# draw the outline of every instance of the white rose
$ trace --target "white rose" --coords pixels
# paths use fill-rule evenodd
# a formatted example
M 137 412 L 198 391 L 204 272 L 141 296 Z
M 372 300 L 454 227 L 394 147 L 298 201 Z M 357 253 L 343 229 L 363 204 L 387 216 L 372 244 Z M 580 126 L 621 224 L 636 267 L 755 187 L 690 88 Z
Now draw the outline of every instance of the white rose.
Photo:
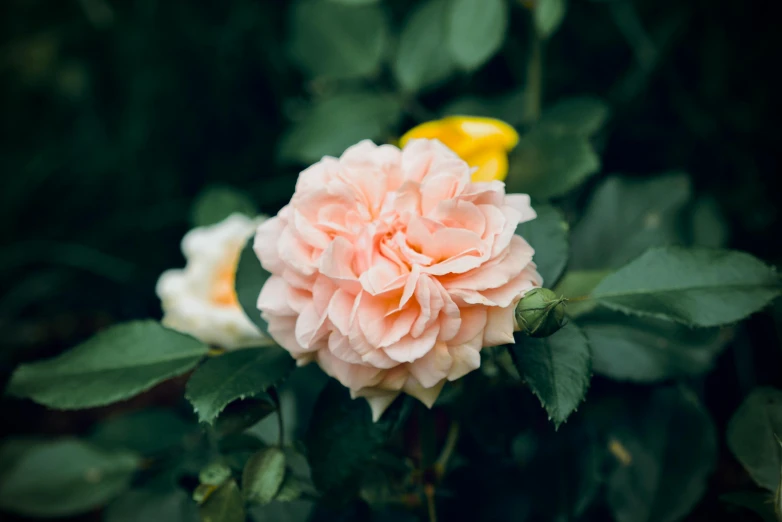
M 235 213 L 215 225 L 192 229 L 182 239 L 182 250 L 187 262 L 185 268 L 168 270 L 161 275 L 155 291 L 161 300 L 164 313 L 162 323 L 171 328 L 193 336 L 206 343 L 229 349 L 272 344 L 245 315 L 238 302 L 234 288 L 235 275 L 240 253 L 247 241 L 265 217 L 253 219 L 241 214 Z

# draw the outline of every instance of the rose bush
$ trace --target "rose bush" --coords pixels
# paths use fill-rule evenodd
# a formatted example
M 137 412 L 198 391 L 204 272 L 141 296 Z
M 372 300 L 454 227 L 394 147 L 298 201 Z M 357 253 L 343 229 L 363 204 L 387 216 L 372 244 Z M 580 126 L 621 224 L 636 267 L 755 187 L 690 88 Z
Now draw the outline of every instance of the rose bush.
M 567 2 L 560 0 L 305 0 L 293 2 L 114 2 L 90 0 L 41 11 L 28 2 L 8 2 L 3 60 L 6 126 L 3 225 L 1 316 L 9 436 L 0 443 L 0 519 L 217 522 L 495 521 L 664 522 L 720 520 L 748 507 L 765 520 L 779 519 L 782 416 L 777 306 L 738 326 L 780 296 L 782 286 L 775 268 L 747 253 L 726 249 L 732 242 L 771 260 L 780 260 L 769 158 L 748 129 L 773 137 L 777 124 L 763 99 L 762 64 L 744 38 L 717 47 L 744 20 L 757 35 L 757 10 L 700 2 Z M 693 170 L 656 175 L 650 172 L 674 165 Z M 262 224 L 259 210 L 276 215 Z M 693 20 L 698 31 L 678 30 Z
M 376 420 L 401 391 L 411 395 L 431 407 L 446 380 L 455 380 L 480 366 L 480 349 L 513 342 L 515 305 L 525 292 L 543 284 L 532 260 L 534 251 L 522 237 L 514 234 L 518 224 L 536 218 L 527 195 L 506 195 L 502 182 L 470 182 L 471 167 L 437 140 L 411 140 L 403 149 L 364 141 L 348 149 L 339 159 L 327 157 L 301 173 L 292 200 L 278 215 L 261 224 L 255 238 L 255 250 L 263 266 L 273 274 L 259 295 L 258 306 L 269 325 L 269 334 L 302 364 L 313 361 L 351 390 L 351 395 L 368 399 Z

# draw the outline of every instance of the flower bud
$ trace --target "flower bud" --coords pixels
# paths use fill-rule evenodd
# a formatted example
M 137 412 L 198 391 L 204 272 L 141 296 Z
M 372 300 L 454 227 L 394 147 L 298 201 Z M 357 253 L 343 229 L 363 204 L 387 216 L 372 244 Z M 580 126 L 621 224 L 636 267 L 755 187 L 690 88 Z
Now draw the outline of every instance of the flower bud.
M 520 331 L 532 337 L 548 337 L 564 326 L 565 309 L 565 298 L 557 297 L 555 293 L 545 288 L 537 288 L 528 292 L 519 302 L 515 311 L 515 318 Z

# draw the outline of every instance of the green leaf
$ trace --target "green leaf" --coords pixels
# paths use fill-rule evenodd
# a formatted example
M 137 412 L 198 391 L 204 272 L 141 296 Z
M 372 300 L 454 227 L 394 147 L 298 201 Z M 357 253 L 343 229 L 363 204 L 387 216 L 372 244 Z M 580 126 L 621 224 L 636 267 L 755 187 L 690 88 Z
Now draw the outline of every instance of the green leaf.
M 574 134 L 561 134 L 539 126 L 521 137 L 518 145 L 511 154 L 509 172 L 507 180 L 508 192 L 515 193 L 527 193 L 538 199 L 547 199 L 563 195 L 580 185 L 585 179 L 599 170 L 600 160 L 586 137 Z
M 670 247 L 650 250 L 634 261 L 602 280 L 592 293 L 592 297 L 606 307 L 626 313 L 675 321 L 688 325 L 707 327 L 738 321 L 761 309 L 780 294 L 780 281 L 775 271 L 749 254 L 732 251 Z
M 557 285 L 554 290 L 556 294 L 569 298 L 578 298 L 589 295 L 594 289 L 611 271 L 599 270 L 569 270 Z M 597 303 L 591 299 L 587 299 L 582 301 L 568 301 L 566 304 L 566 312 L 568 316 L 575 317 L 582 315 L 592 310 L 597 307 Z
M 477 69 L 497 52 L 503 43 L 507 31 L 508 21 L 508 7 L 505 0 L 454 0 L 449 4 L 447 35 L 447 43 L 454 60 L 457 64 L 468 71 Z
M 444 0 L 428 0 L 418 4 L 407 20 L 402 30 L 393 69 L 397 80 L 403 90 L 414 92 L 434 85 L 446 79 L 454 70 L 454 63 L 447 46 L 443 43 L 447 41 L 447 30 L 446 23 L 448 12 L 448 2 Z
M 610 113 L 609 109 L 605 102 L 597 98 L 587 97 L 575 97 L 560 101 L 545 111 L 537 125 L 557 133 L 566 134 L 575 134 L 590 137 L 603 127 Z
M 232 401 L 265 393 L 267 389 L 278 384 L 288 376 L 295 366 L 295 362 L 287 351 L 278 346 L 272 346 L 232 351 L 208 360 L 195 371 L 187 383 L 186 396 L 198 414 L 200 422 L 212 423 L 222 410 Z
M 202 469 L 199 473 L 199 483 L 212 486 L 219 486 L 225 483 L 231 476 L 231 468 L 221 462 L 213 462 Z
M 680 244 L 684 241 L 676 228 L 684 207 L 691 198 L 690 180 L 684 173 L 673 173 L 647 179 L 629 179 L 612 176 L 601 183 L 590 200 L 583 217 L 573 229 L 571 246 L 572 266 L 577 269 L 594 269 L 617 268 L 640 255 L 650 247 Z
M 593 368 L 596 373 L 618 380 L 624 380 L 640 382 L 652 382 L 672 378 L 686 377 L 705 373 L 711 369 L 715 358 L 724 346 L 726 340 L 717 329 L 691 329 L 669 322 L 651 319 L 630 321 L 614 319 L 607 322 L 591 323 L 583 327 L 592 349 Z
M 532 509 L 536 516 L 531 517 L 527 520 L 542 520 L 562 522 L 580 520 L 595 500 L 602 485 L 602 470 L 605 451 L 602 440 L 583 423 L 571 422 L 555 433 L 535 433 L 532 429 L 524 432 L 514 440 L 514 455 L 524 477 L 518 489 L 531 499 Z
M 534 22 L 539 36 L 544 39 L 549 37 L 558 29 L 564 18 L 566 10 L 566 5 L 565 0 L 536 0 L 534 11 Z
M 782 520 L 782 461 L 779 466 L 780 470 L 779 479 L 779 483 L 774 493 L 773 499 L 774 505 L 774 511 L 776 516 L 778 520 Z M 778 450 L 782 451 L 782 439 L 775 434 L 775 438 L 778 444 Z
M 219 440 L 219 449 L 225 463 L 229 465 L 232 469 L 241 473 L 246 463 L 253 454 L 267 446 L 265 443 L 255 436 L 245 433 L 235 433 L 225 436 Z
M 397 123 L 401 116 L 401 106 L 396 98 L 383 94 L 357 92 L 340 94 L 316 103 L 303 120 L 294 123 L 282 139 L 280 146 L 280 156 L 286 160 L 310 163 L 318 161 L 325 155 L 339 156 L 349 147 L 365 139 L 383 139 Z
M 287 472 L 278 492 L 274 498 L 275 501 L 280 502 L 290 502 L 299 498 L 303 492 L 304 484 L 291 473 Z
M 534 261 L 546 287 L 551 287 L 558 279 L 568 262 L 568 232 L 569 228 L 561 212 L 556 208 L 547 204 L 535 204 L 534 209 L 538 215 L 535 219 L 518 225 L 516 233 L 525 239 L 535 250 Z
M 771 388 L 760 388 L 752 392 L 742 404 L 730 420 L 727 431 L 727 442 L 730 449 L 758 485 L 771 491 L 776 491 L 780 484 L 780 469 L 782 469 L 782 451 L 775 437 L 782 437 L 782 391 Z
M 312 516 L 318 510 L 316 503 L 308 499 L 302 499 L 290 502 L 274 502 L 268 505 L 262 506 L 250 506 L 248 509 L 251 522 L 333 522 L 353 522 L 352 520 L 344 517 L 329 519 L 319 519 Z M 373 517 L 372 522 L 377 522 Z
M 6 473 L 12 469 L 28 450 L 36 448 L 44 442 L 42 438 L 35 436 L 29 436 L 23 437 L 17 436 L 3 439 L 0 445 L 0 485 L 2 485 Z
M 515 344 L 509 347 L 519 374 L 527 383 L 539 399 L 557 428 L 562 424 L 584 399 L 589 385 L 591 374 L 591 360 L 589 344 L 585 336 L 575 324 L 569 323 L 550 337 L 539 339 L 517 335 Z
M 326 0 L 335 3 L 347 5 L 361 5 L 374 4 L 379 2 L 379 0 Z
M 383 415 L 377 422 L 373 422 L 369 406 L 364 398 L 351 399 L 347 389 L 338 382 L 331 379 L 318 397 L 304 440 L 313 482 L 318 489 L 332 498 L 336 499 L 356 489 L 359 485 L 367 464 L 407 415 L 409 401 L 397 400 Z
M 104 522 L 147 522 L 154 521 L 177 522 L 199 522 L 197 506 L 183 489 L 175 488 L 162 490 L 146 488 L 126 492 L 110 504 L 106 510 L 104 517 Z
M 353 78 L 369 76 L 376 73 L 379 69 L 388 40 L 387 20 L 382 9 L 375 5 L 349 5 L 345 2 L 310 1 L 297 3 L 291 10 L 291 39 L 289 45 L 290 55 L 300 67 L 313 76 L 326 76 L 338 78 Z
M 525 120 L 523 110 L 526 93 L 522 90 L 487 98 L 483 98 L 472 96 L 465 96 L 448 103 L 441 111 L 442 116 L 455 115 L 465 115 L 489 117 L 502 120 L 511 125 L 516 126 L 523 124 Z
M 234 283 L 236 295 L 240 305 L 246 316 L 269 338 L 268 325 L 262 317 L 257 305 L 258 299 L 263 286 L 271 275 L 263 267 L 254 251 L 254 237 L 250 237 L 240 254 Z
M 146 410 L 124 413 L 108 418 L 97 425 L 89 437 L 91 442 L 99 446 L 112 449 L 126 449 L 147 455 L 158 454 L 181 444 L 186 435 L 192 432 L 195 426 L 187 422 L 172 411 L 158 408 L 151 408 Z
M 729 234 L 729 226 L 715 199 L 710 197 L 702 197 L 696 201 L 692 216 L 692 239 L 694 245 L 713 248 L 723 248 L 728 244 Z
M 276 411 L 276 406 L 271 398 L 268 394 L 264 393 L 258 398 L 250 398 L 231 402 L 220 414 L 215 423 L 215 431 L 221 436 L 241 432 L 253 426 L 265 418 L 272 413 Z
M 57 357 L 45 361 L 22 365 L 14 372 L 8 387 L 8 393 L 20 397 L 29 398 L 41 404 L 57 409 L 79 409 L 105 405 L 132 397 L 167 379 L 184 373 L 193 368 L 208 351 L 208 346 L 193 338 L 166 328 L 153 321 L 134 321 L 109 328 L 73 349 Z
M 0 509 L 32 517 L 64 517 L 86 512 L 105 504 L 128 487 L 132 477 L 139 464 L 139 459 L 133 453 L 101 451 L 81 441 L 65 439 L 51 442 L 42 442 L 27 449 L 11 469 L 4 473 L 0 493 Z
M 720 500 L 726 503 L 752 511 L 756 514 L 765 522 L 780 522 L 774 512 L 774 508 L 769 501 L 768 494 L 756 491 L 752 491 L 746 492 L 742 491 L 725 494 L 720 496 Z
M 242 495 L 235 481 L 230 480 L 218 488 L 208 496 L 204 503 L 200 506 L 199 511 L 201 522 L 245 522 L 246 517 Z
M 273 500 L 280 490 L 284 480 L 286 471 L 286 460 L 283 451 L 276 447 L 271 447 L 253 454 L 245 465 L 242 477 L 243 494 L 247 501 L 262 504 L 267 504 Z
M 708 479 L 716 463 L 717 443 L 715 429 L 709 416 L 692 394 L 672 387 L 655 389 L 647 402 L 635 405 L 631 412 L 613 416 L 611 440 L 625 449 L 629 458 L 626 463 L 619 463 L 608 479 L 607 497 L 609 506 L 617 522 L 673 522 L 681 519 L 694 507 L 706 490 Z
M 212 186 L 202 191 L 194 202 L 192 212 L 192 224 L 197 227 L 206 226 L 218 223 L 234 213 L 240 213 L 253 218 L 258 213 L 254 203 L 245 192 L 231 187 L 223 186 Z

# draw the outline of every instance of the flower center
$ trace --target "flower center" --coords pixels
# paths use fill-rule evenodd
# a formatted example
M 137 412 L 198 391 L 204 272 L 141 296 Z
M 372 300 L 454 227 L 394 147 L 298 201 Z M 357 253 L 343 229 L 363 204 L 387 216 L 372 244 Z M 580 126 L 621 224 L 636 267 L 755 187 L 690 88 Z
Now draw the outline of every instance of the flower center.
M 215 305 L 226 307 L 234 307 L 239 306 L 238 298 L 235 291 L 235 279 L 238 260 L 238 255 L 220 266 L 216 272 L 212 285 L 210 299 Z

